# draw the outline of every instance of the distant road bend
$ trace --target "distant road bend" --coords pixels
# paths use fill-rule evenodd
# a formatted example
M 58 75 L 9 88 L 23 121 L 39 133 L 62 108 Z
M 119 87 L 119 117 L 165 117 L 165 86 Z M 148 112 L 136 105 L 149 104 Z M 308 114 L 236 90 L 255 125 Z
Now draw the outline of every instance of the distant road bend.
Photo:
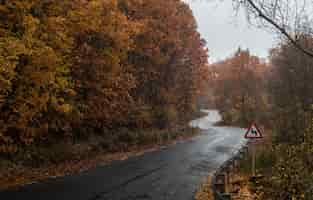
M 222 119 L 217 110 L 203 110 L 208 116 L 190 122 L 190 125 L 201 129 L 201 134 L 190 140 L 166 147 L 158 151 L 147 153 L 141 156 L 133 157 L 123 161 L 115 161 L 111 164 L 107 166 L 101 166 L 78 174 L 47 180 L 42 182 L 24 186 L 18 189 L 14 190 L 0 192 L 0 199 L 3 200 L 192 200 L 195 192 L 203 180 L 207 175 L 215 170 L 225 161 L 232 156 L 232 153 L 246 143 L 243 136 L 244 130 L 239 128 L 229 127 L 217 127 L 212 125 Z

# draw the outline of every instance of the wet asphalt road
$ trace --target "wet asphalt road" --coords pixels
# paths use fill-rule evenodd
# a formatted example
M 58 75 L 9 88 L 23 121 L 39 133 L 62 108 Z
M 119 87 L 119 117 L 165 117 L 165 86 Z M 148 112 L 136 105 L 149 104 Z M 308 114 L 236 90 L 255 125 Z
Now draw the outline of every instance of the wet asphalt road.
M 225 161 L 232 156 L 232 153 L 241 147 L 246 142 L 243 138 L 244 130 L 242 129 L 230 127 L 216 127 L 212 126 L 213 123 L 219 121 L 220 117 L 217 111 L 206 111 L 208 116 L 194 121 L 189 124 L 202 128 L 202 133 L 198 136 L 188 141 L 182 142 L 163 148 L 159 151 L 151 152 L 122 161 L 115 161 L 111 165 L 98 167 L 77 175 L 73 175 L 60 178 L 50 179 L 43 182 L 25 186 L 15 190 L 0 192 L 0 199 L 3 200 L 192 200 L 195 192 L 205 177 L 212 172 Z

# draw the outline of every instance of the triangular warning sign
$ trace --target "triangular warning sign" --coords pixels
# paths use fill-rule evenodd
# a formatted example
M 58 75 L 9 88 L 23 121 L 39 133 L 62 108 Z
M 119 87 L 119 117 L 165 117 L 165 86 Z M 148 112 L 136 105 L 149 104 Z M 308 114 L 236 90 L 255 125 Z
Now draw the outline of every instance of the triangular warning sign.
M 256 139 L 263 138 L 261 131 L 260 131 L 255 123 L 252 123 L 248 130 L 247 131 L 245 135 L 245 138 L 248 139 Z

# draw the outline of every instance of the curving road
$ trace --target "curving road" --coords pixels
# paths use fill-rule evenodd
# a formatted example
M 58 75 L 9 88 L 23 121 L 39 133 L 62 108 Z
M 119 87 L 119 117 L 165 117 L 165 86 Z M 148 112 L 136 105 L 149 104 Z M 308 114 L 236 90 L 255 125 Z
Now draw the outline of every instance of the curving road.
M 122 161 L 115 161 L 111 165 L 95 168 L 77 175 L 73 175 L 49 180 L 43 182 L 25 186 L 15 190 L 6 191 L 0 192 L 0 199 L 3 200 L 106 200 L 192 200 L 195 192 L 203 179 L 211 172 L 212 172 L 225 161 L 233 155 L 231 154 L 247 142 L 243 138 L 244 130 L 239 128 L 229 127 L 217 127 L 212 125 L 220 120 L 220 116 L 216 110 L 202 110 L 208 114 L 207 116 L 190 122 L 191 126 L 198 127 L 202 130 L 200 135 L 190 140 L 166 147 L 158 151 L 147 153 L 141 156 L 135 157 Z

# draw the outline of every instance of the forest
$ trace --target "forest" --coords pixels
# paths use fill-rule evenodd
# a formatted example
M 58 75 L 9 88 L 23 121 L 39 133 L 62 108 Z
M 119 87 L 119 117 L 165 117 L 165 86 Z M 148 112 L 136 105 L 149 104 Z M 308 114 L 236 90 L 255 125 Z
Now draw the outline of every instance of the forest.
M 217 107 L 221 112 L 224 124 L 245 127 L 252 122 L 259 124 L 265 132 L 266 137 L 265 142 L 261 143 L 262 148 L 258 162 L 263 165 L 257 171 L 262 175 L 266 177 L 265 181 L 261 183 L 257 199 L 267 200 L 268 199 L 312 199 L 313 195 L 312 187 L 313 173 L 312 169 L 313 163 L 312 156 L 313 111 L 313 59 L 299 50 L 290 41 L 282 40 L 279 44 L 270 51 L 270 56 L 268 62 L 250 54 L 248 50 L 238 49 L 233 56 L 214 64 L 210 65 L 210 76 L 211 84 L 214 89 L 214 99 Z M 313 42 L 312 37 L 304 34 L 299 37 L 299 41 L 302 47 L 309 49 L 313 49 Z
M 268 96 L 266 92 L 265 82 L 270 69 L 269 65 L 265 60 L 253 55 L 247 50 L 242 50 L 240 47 L 234 54 L 234 55 L 226 59 L 210 65 L 210 73 L 211 87 L 214 91 L 214 101 L 216 106 L 219 110 L 223 118 L 223 123 L 231 125 L 235 125 L 245 127 L 254 120 L 257 120 L 263 124 L 266 123 L 268 116 L 266 116 L 268 103 Z
M 197 26 L 189 6 L 178 0 L 161 1 L 147 0 L 90 0 L 43 1 L 39 0 L 0 0 L 0 157 L 18 162 L 25 160 L 33 160 L 37 162 L 50 161 L 65 154 L 57 144 L 64 144 L 62 147 L 88 140 L 95 136 L 99 142 L 94 149 L 100 148 L 106 151 L 125 151 L 130 145 L 156 143 L 159 137 L 171 137 L 164 133 L 168 130 L 181 132 L 186 124 L 197 112 L 197 99 L 207 75 L 207 52 L 205 42 L 197 31 Z
M 69 161 L 79 161 L 92 158 L 99 154 L 106 154 L 120 152 L 125 153 L 137 147 L 157 144 L 161 145 L 177 138 L 193 136 L 195 130 L 187 126 L 189 121 L 198 117 L 201 104 L 214 105 L 221 113 L 223 125 L 245 127 L 252 121 L 262 125 L 262 130 L 266 130 L 270 148 L 266 149 L 264 160 L 269 160 L 269 164 L 259 171 L 268 179 L 262 187 L 259 199 L 277 199 L 281 200 L 312 199 L 313 192 L 313 44 L 312 29 L 305 29 L 310 20 L 302 11 L 297 10 L 298 14 L 295 22 L 289 19 L 289 10 L 295 5 L 281 0 L 254 0 L 237 1 L 244 4 L 247 11 L 247 18 L 254 20 L 262 18 L 260 24 L 269 23 L 283 36 L 270 51 L 268 59 L 263 59 L 253 54 L 247 49 L 240 48 L 226 59 L 213 63 L 208 63 L 209 52 L 205 41 L 199 34 L 196 20 L 188 4 L 180 0 L 169 0 L 163 1 L 147 0 L 0 0 L 0 180 L 9 180 L 11 173 L 15 173 L 13 182 L 19 182 L 17 177 L 30 169 L 62 163 L 73 166 Z M 296 23 L 296 35 L 289 34 Z M 190 167 L 199 168 L 204 166 L 195 165 Z M 301 18 L 307 20 L 300 25 Z

